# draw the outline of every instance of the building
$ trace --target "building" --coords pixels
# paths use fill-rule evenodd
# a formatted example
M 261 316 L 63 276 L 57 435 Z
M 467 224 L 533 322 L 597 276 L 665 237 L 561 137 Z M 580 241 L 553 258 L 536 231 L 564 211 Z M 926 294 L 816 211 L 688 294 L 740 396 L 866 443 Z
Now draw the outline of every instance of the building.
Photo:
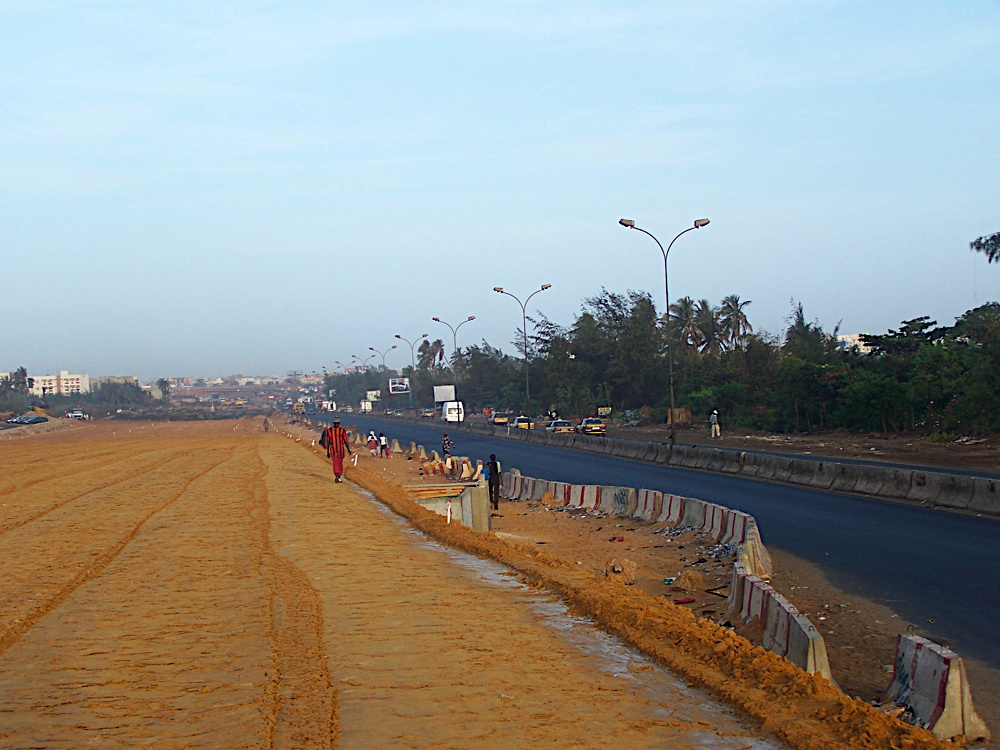
M 855 350 L 862 354 L 871 354 L 871 347 L 864 343 L 861 338 L 862 334 L 842 334 L 837 336 L 838 345 L 843 349 L 850 350 Z
M 67 396 L 85 393 L 90 393 L 90 379 L 88 374 L 70 374 L 67 370 L 62 370 L 59 375 L 36 375 L 31 378 L 32 383 L 29 391 L 33 396 L 43 397 L 53 395 Z
M 124 384 L 139 385 L 138 377 L 133 376 L 101 376 L 99 379 L 99 384 Z

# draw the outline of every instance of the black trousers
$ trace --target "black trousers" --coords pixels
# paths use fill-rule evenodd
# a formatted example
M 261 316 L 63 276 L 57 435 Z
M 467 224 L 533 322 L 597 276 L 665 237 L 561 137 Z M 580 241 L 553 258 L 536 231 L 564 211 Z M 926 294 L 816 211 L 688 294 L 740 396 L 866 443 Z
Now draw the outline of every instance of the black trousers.
M 489 482 L 489 499 L 491 504 L 494 509 L 498 509 L 499 505 L 500 491 L 500 483 Z

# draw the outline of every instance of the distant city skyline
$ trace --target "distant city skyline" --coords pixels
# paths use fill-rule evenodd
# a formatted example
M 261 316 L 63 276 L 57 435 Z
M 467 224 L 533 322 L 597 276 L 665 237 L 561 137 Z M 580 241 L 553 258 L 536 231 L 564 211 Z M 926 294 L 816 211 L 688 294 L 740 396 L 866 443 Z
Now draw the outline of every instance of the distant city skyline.
M 627 2 L 607 7 L 569 3 L 192 3 L 126 5 L 99 0 L 83 4 L 1 4 L 0 89 L 0 254 L 5 284 L 0 300 L 0 367 L 140 377 L 312 371 L 426 332 L 452 349 L 451 332 L 432 317 L 454 323 L 476 315 L 458 334 L 460 347 L 486 340 L 512 354 L 521 310 L 491 289 L 499 285 L 522 297 L 550 282 L 528 307 L 565 326 L 600 289 L 646 291 L 663 311 L 663 261 L 653 240 L 617 225 L 628 217 L 666 244 L 698 217 L 712 223 L 679 239 L 670 256 L 670 297 L 752 300 L 746 311 L 755 330 L 781 334 L 794 301 L 831 333 L 879 333 L 924 314 L 947 326 L 968 309 L 1000 298 L 1000 270 L 967 247 L 974 238 L 1000 230 L 1000 6 L 994 2 L 912 3 L 904 7 L 856 2 L 675 3 Z M 394 370 L 410 363 L 402 345 L 385 358 Z

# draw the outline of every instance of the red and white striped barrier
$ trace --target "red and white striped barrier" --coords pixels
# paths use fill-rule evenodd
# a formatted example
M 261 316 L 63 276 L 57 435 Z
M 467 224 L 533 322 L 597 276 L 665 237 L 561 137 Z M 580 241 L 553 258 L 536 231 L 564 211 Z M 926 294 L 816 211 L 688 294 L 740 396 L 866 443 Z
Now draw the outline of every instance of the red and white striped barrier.
M 784 657 L 789 654 L 789 636 L 793 615 L 799 614 L 798 610 L 779 594 L 773 590 L 767 602 L 767 626 L 762 639 L 762 644 L 766 649 Z
M 728 516 L 725 534 L 720 541 L 727 544 L 742 544 L 746 541 L 749 522 L 753 520 L 751 516 L 739 511 L 731 510 Z
M 730 510 L 722 506 L 712 503 L 705 503 L 705 519 L 703 527 L 716 542 L 720 541 L 725 534 L 726 527 Z
M 634 517 L 648 522 L 652 522 L 659 517 L 662 508 L 663 498 L 663 494 L 658 491 L 643 489 L 637 490 L 637 507 Z
M 884 703 L 889 702 L 909 707 L 920 724 L 940 739 L 947 740 L 962 736 L 969 742 L 987 742 L 989 738 L 988 728 L 974 708 L 964 663 L 958 655 L 946 648 L 921 637 L 910 635 L 899 635 L 892 680 L 883 699 Z
M 660 516 L 655 520 L 659 523 L 666 523 L 672 526 L 677 526 L 683 517 L 685 497 L 669 494 L 663 494 L 662 509 Z

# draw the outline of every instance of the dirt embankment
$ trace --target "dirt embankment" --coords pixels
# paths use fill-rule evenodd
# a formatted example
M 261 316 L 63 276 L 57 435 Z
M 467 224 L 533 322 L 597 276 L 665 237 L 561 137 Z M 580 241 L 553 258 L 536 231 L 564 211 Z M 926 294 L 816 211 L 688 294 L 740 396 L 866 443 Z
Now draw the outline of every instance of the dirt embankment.
M 741 710 L 793 747 L 810 749 L 894 747 L 899 748 L 945 748 L 954 746 L 936 740 L 929 732 L 902 723 L 858 700 L 852 699 L 821 678 L 808 675 L 784 660 L 725 628 L 665 599 L 651 597 L 639 587 L 625 587 L 593 572 L 590 568 L 540 550 L 537 546 L 478 533 L 437 516 L 412 502 L 404 489 L 376 461 L 364 460 L 349 472 L 350 479 L 368 489 L 417 528 L 437 540 L 472 554 L 497 560 L 518 572 L 526 583 L 554 592 L 577 612 L 592 618 L 604 628 L 694 683 L 706 687 Z

